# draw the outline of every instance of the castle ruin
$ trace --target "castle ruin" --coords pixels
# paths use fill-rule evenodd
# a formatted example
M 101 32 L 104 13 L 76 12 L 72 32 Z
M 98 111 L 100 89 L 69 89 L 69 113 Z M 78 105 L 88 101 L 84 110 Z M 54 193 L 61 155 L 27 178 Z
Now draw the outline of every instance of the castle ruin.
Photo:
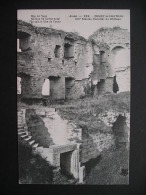
M 32 26 L 31 24 L 18 20 L 17 33 L 17 43 L 18 47 L 17 56 L 17 80 L 19 84 L 18 91 L 22 98 L 44 98 L 56 100 L 59 99 L 77 99 L 89 95 L 98 96 L 107 93 L 117 93 L 125 91 L 130 91 L 130 35 L 128 31 L 119 27 L 109 28 L 102 28 L 92 35 L 91 35 L 87 41 L 85 38 L 74 33 L 65 32 L 61 30 L 57 30 L 50 28 Z

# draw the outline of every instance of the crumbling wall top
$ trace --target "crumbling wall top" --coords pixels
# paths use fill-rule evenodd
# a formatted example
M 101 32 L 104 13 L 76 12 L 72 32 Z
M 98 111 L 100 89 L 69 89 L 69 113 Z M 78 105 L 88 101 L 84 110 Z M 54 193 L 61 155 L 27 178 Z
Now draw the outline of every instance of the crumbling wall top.
M 127 29 L 123 29 L 118 26 L 117 27 L 109 28 L 105 27 L 107 28 L 101 28 L 93 33 L 89 38 L 90 41 L 94 42 L 99 45 L 99 46 L 103 44 L 107 47 L 108 44 L 109 48 L 112 44 L 130 44 L 130 34 Z
M 64 38 L 66 38 L 73 39 L 74 41 L 78 40 L 87 41 L 84 37 L 81 36 L 76 34 L 77 33 L 67 32 L 66 32 L 62 30 L 57 30 L 52 28 L 44 27 L 37 27 L 32 25 L 32 24 L 25 22 L 21 20 L 18 20 L 17 23 L 18 27 L 18 31 L 21 27 L 22 31 L 24 27 L 24 29 L 28 28 L 27 29 L 32 31 L 36 33 L 36 34 L 40 34 L 46 36 L 48 36 L 52 34 L 55 35 L 59 35 Z

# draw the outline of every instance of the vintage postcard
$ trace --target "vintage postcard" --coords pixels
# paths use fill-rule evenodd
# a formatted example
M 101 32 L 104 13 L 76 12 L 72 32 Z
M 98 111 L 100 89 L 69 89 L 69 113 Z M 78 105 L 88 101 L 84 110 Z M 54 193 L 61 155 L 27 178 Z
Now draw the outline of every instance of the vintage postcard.
M 130 142 L 130 10 L 90 9 L 25 9 L 17 10 L 17 104 L 18 138 L 19 184 L 39 184 L 104 185 L 110 185 L 129 184 L 129 164 Z

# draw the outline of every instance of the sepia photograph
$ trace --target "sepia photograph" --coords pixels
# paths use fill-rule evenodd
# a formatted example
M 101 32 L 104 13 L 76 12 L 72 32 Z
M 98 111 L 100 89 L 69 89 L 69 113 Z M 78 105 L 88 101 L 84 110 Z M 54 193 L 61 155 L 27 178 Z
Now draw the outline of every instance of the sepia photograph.
M 130 46 L 130 10 L 126 9 L 19 9 L 17 11 L 17 121 L 18 147 L 18 158 L 19 184 L 90 185 L 129 185 L 130 126 L 130 90 L 131 86 L 130 73 L 130 67 L 131 63 L 130 56 L 131 51 Z

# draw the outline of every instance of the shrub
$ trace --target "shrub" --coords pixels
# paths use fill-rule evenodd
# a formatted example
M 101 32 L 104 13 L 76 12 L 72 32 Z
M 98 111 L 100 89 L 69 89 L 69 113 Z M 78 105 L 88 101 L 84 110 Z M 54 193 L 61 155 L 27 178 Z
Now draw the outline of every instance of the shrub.
M 18 145 L 18 150 L 19 168 L 19 183 L 26 184 L 47 184 L 51 184 L 53 180 L 53 167 L 51 167 L 49 163 L 44 159 L 41 158 L 38 154 L 34 154 L 32 148 L 23 142 L 19 140 Z

